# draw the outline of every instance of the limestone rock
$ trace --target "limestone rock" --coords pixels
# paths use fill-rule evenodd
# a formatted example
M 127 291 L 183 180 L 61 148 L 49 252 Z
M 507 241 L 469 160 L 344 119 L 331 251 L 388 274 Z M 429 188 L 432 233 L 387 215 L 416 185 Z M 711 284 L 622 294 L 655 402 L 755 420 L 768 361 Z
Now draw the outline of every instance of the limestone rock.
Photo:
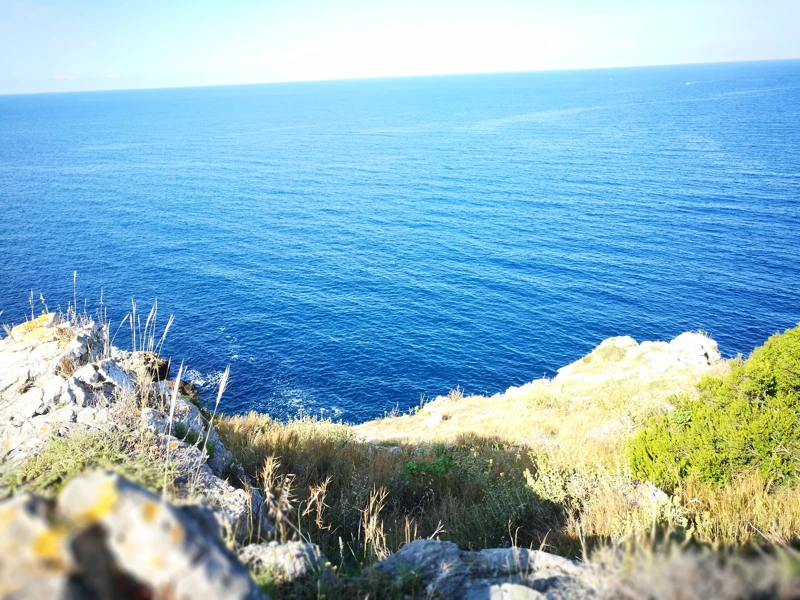
M 73 376 L 66 380 L 62 387 L 61 394 L 61 399 L 64 403 L 76 405 L 80 407 L 93 406 L 96 401 L 93 395 L 86 386 Z
M 145 430 L 154 432 L 158 434 L 166 434 L 168 430 L 168 426 L 167 417 L 162 413 L 150 407 L 146 407 L 142 409 L 140 418 L 141 426 Z
M 66 542 L 66 536 L 56 528 L 52 527 L 49 521 L 53 506 L 44 499 L 28 495 L 20 495 L 5 501 L 0 505 L 0 584 L 0 597 L 4 597 L 23 588 L 27 582 L 33 580 L 37 574 L 46 576 L 60 573 L 66 568 L 68 563 Z
M 440 423 L 444 418 L 442 413 L 438 411 L 434 410 L 430 410 L 430 416 L 425 418 L 424 425 L 427 427 L 434 427 Z
M 193 500 L 211 508 L 221 529 L 228 535 L 234 538 L 241 543 L 250 540 L 270 536 L 274 530 L 272 525 L 265 517 L 263 509 L 263 499 L 259 491 L 251 488 L 247 491 L 233 486 L 213 474 L 207 465 L 202 465 L 196 487 L 196 496 Z
M 626 498 L 632 507 L 641 507 L 656 513 L 660 512 L 669 503 L 670 497 L 651 482 L 644 482 L 633 486 L 627 494 L 626 492 Z
M 334 580 L 334 574 L 326 557 L 315 544 L 296 541 L 289 542 L 282 544 L 274 541 L 267 544 L 252 544 L 245 547 L 239 554 L 240 560 L 249 566 L 253 573 L 268 573 L 282 581 L 292 581 L 306 578 L 313 574 L 317 574 L 330 581 Z
M 101 378 L 99 373 L 98 373 L 96 365 L 92 364 L 86 364 L 75 372 L 72 376 L 76 380 L 89 387 L 101 387 Z
M 108 424 L 111 420 L 110 412 L 108 408 L 98 407 L 88 407 L 76 413 L 76 422 L 79 423 L 89 425 L 100 426 Z
M 42 414 L 44 408 L 43 401 L 43 394 L 41 389 L 35 387 L 20 395 L 16 403 L 16 408 L 15 417 L 20 420 L 24 420 L 29 419 L 38 414 Z
M 549 553 L 513 547 L 484 550 L 479 552 L 461 551 L 454 543 L 428 539 L 415 541 L 405 546 L 397 553 L 374 566 L 375 570 L 396 578 L 412 573 L 422 578 L 429 594 L 435 593 L 447 599 L 470 598 L 476 600 L 495 598 L 538 598 L 537 592 L 546 593 L 548 598 L 584 597 L 592 592 L 582 581 L 583 568 L 577 563 Z M 523 587 L 534 592 L 529 593 Z
M 106 359 L 101 361 L 97 366 L 97 371 L 104 381 L 111 384 L 124 394 L 129 394 L 133 392 L 134 388 L 133 384 L 128 376 L 113 359 Z
M 93 529 L 101 533 L 90 544 L 102 544 L 116 567 L 131 578 L 164 596 L 175 597 L 241 598 L 253 599 L 263 597 L 246 570 L 227 550 L 219 539 L 205 535 L 203 527 L 186 512 L 162 501 L 158 497 L 112 473 L 98 471 L 75 478 L 62 491 L 57 504 L 59 516 L 84 532 Z

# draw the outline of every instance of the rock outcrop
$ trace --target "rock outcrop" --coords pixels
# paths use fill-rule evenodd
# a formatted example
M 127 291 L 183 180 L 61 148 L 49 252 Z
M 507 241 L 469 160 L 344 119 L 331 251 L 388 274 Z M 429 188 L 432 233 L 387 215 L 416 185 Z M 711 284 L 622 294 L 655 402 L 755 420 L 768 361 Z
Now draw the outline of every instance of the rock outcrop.
M 278 581 L 290 581 L 306 579 L 313 576 L 330 582 L 334 580 L 335 576 L 326 557 L 315 544 L 295 541 L 281 544 L 273 541 L 267 544 L 252 544 L 245 547 L 239 554 L 239 558 L 248 565 L 254 574 L 266 573 Z
M 230 469 L 233 459 L 199 409 L 179 395 L 176 401 L 173 426 L 190 432 L 195 445 L 169 434 L 168 413 L 172 390 L 160 379 L 166 376 L 166 361 L 149 352 L 127 352 L 105 344 L 104 328 L 94 321 L 62 322 L 56 314 L 47 314 L 15 327 L 0 343 L 0 474 L 39 450 L 52 436 L 69 436 L 79 432 L 100 431 L 128 427 L 133 416 L 139 414 L 139 428 L 153 432 L 164 454 L 168 448 L 175 471 L 176 502 L 200 504 L 211 507 L 224 533 L 242 541 L 256 534 L 268 535 L 273 527 L 262 515 L 263 501 L 258 491 L 234 487 L 223 476 Z M 143 371 L 150 377 L 143 382 L 136 379 Z
M 377 444 L 390 440 L 397 442 L 453 441 L 464 432 L 491 436 L 532 447 L 555 449 L 576 435 L 584 440 L 622 439 L 632 431 L 633 424 L 651 415 L 673 409 L 672 396 L 679 393 L 695 394 L 695 384 L 706 374 L 722 375 L 728 368 L 727 362 L 722 360 L 715 341 L 703 334 L 686 332 L 669 342 L 644 341 L 640 344 L 628 336 L 607 338 L 584 357 L 559 369 L 555 378 L 543 377 L 490 396 L 465 395 L 459 387 L 446 396 L 438 396 L 412 413 L 375 420 L 353 427 L 362 440 Z M 552 412 L 553 408 L 561 411 L 557 418 Z M 568 425 L 565 416 L 573 417 Z
M 60 598 L 222 598 L 254 600 L 264 597 L 252 580 L 247 570 L 222 544 L 217 531 L 191 509 L 172 506 L 153 494 L 113 473 L 98 471 L 73 478 L 54 502 L 28 494 L 18 495 L 0 504 L 0 597 L 19 599 Z
M 606 339 L 590 353 L 582 358 L 559 369 L 555 378 L 534 380 L 522 386 L 509 388 L 505 393 L 496 395 L 493 399 L 510 398 L 527 395 L 535 391 L 541 393 L 547 390 L 594 390 L 622 381 L 629 387 L 637 384 L 648 385 L 655 381 L 668 380 L 676 392 L 681 390 L 683 382 L 696 380 L 721 362 L 721 358 L 716 342 L 704 334 L 685 332 L 669 342 L 644 341 L 640 344 L 628 336 L 619 336 Z
M 450 599 L 483 600 L 518 599 L 589 597 L 593 591 L 584 583 L 583 568 L 579 563 L 544 552 L 512 547 L 491 549 L 474 552 L 462 551 L 454 543 L 429 539 L 415 541 L 405 546 L 397 553 L 374 566 L 375 570 L 397 579 L 408 577 L 419 577 L 428 595 Z
M 113 397 L 131 392 L 133 387 L 129 378 L 113 363 L 103 360 L 102 327 L 91 321 L 79 324 L 61 323 L 57 315 L 50 313 L 13 328 L 8 336 L 0 340 L 0 470 L 29 455 L 43 445 L 50 435 L 88 429 L 93 426 L 105 426 L 109 420 L 106 410 L 113 402 Z

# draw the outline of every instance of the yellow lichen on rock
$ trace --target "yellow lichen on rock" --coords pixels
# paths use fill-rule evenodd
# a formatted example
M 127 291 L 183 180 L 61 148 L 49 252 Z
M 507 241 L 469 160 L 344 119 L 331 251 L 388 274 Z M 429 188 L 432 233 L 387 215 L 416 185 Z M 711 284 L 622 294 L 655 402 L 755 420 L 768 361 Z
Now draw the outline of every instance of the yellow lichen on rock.
M 112 479 L 107 479 L 101 483 L 97 490 L 96 499 L 92 505 L 86 510 L 82 512 L 77 516 L 78 520 L 88 522 L 92 522 L 100 520 L 113 511 L 119 498 L 116 481 Z
M 160 511 L 160 507 L 159 503 L 155 502 L 146 502 L 142 509 L 143 517 L 146 523 L 151 524 L 155 521 Z
M 51 330 L 57 318 L 55 313 L 45 313 L 34 319 L 18 325 L 11 330 L 11 335 L 12 339 L 18 342 L 22 341 L 31 342 L 43 342 L 55 333 Z
M 63 549 L 66 536 L 66 532 L 61 528 L 55 526 L 50 529 L 44 530 L 37 535 L 33 542 L 33 552 L 35 557 L 46 562 L 50 567 L 63 568 L 65 564 Z
M 5 532 L 9 525 L 13 521 L 16 512 L 14 507 L 5 507 L 0 510 L 0 532 Z
M 176 523 L 171 526 L 169 533 L 170 538 L 174 543 L 179 544 L 184 540 L 185 536 L 185 531 L 183 527 Z

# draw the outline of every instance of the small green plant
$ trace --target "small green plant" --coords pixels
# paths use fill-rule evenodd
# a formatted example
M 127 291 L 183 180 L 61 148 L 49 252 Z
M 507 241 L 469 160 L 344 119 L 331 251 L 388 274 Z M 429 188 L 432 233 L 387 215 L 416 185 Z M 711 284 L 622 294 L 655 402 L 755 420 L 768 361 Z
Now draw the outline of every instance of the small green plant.
M 185 440 L 189 430 L 186 424 L 182 422 L 175 422 L 173 425 L 173 435 L 177 438 L 181 440 Z
M 432 462 L 416 461 L 407 462 L 404 468 L 404 474 L 407 479 L 411 479 L 416 477 L 443 476 L 451 472 L 454 466 L 454 460 L 452 456 L 444 455 Z

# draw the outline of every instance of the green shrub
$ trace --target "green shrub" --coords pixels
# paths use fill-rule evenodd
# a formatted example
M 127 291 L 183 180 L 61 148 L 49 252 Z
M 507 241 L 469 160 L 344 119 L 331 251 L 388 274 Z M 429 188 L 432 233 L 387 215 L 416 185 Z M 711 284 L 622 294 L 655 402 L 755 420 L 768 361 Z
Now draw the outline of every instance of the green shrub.
M 182 422 L 175 422 L 172 427 L 172 433 L 176 438 L 181 440 L 185 439 L 188 432 L 188 428 L 186 424 Z
M 753 472 L 779 483 L 797 481 L 800 474 L 800 326 L 771 337 L 746 360 L 734 359 L 730 374 L 720 378 L 706 377 L 698 385 L 701 397 L 694 401 L 685 396 L 674 397 L 675 410 L 668 415 L 653 417 L 630 442 L 627 452 L 632 473 L 670 490 L 682 479 L 690 477 L 706 483 L 723 484 L 744 473 Z
M 181 440 L 192 446 L 197 446 L 202 439 L 199 433 L 195 430 L 189 428 L 184 422 L 175 422 L 173 425 L 173 434 L 176 438 Z

